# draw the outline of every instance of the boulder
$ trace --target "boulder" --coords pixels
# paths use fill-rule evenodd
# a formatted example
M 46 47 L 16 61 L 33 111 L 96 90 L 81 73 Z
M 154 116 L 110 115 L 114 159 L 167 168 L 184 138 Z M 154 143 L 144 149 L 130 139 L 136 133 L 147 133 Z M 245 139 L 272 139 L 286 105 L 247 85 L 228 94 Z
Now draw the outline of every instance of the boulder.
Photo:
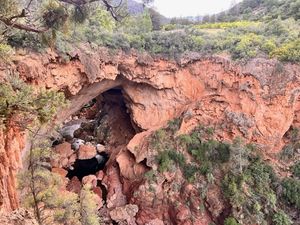
M 79 194 L 81 190 L 82 185 L 81 184 L 81 183 L 77 177 L 73 177 L 68 183 L 67 186 L 67 190 L 71 192 L 73 192 L 77 194 Z
M 70 158 L 72 154 L 73 156 L 73 151 L 71 148 L 71 144 L 67 142 L 64 142 L 64 143 L 57 145 L 54 149 L 55 154 L 56 152 L 56 156 L 51 161 L 51 163 L 52 167 L 63 168 L 63 167 L 65 168 L 69 166 L 69 156 Z
M 152 220 L 145 224 L 148 225 L 164 225 L 163 221 L 159 219 L 156 219 Z
M 100 153 L 105 151 L 105 146 L 101 144 L 97 144 L 96 147 L 97 152 Z
M 78 154 L 78 159 L 82 160 L 86 159 L 90 159 L 96 156 L 97 152 L 95 147 L 91 145 L 82 145 L 79 147 Z
M 184 205 L 180 206 L 176 215 L 176 219 L 179 221 L 183 221 L 187 220 L 191 217 L 191 213 L 188 207 L 186 206 L 182 206 Z
M 104 173 L 101 169 L 100 171 L 96 173 L 96 175 L 97 179 L 101 181 L 104 177 L 105 174 Z
M 128 223 L 126 224 L 136 224 L 135 220 L 135 216 L 139 210 L 137 205 L 129 204 L 121 207 L 117 207 L 110 212 L 111 219 L 119 223 L 126 222 Z
M 68 126 L 63 127 L 61 131 L 62 136 L 68 140 L 72 140 L 70 139 L 74 138 L 74 132 L 78 129 L 80 128 L 81 124 L 82 123 L 78 123 L 76 124 L 75 124 Z
M 77 158 L 77 157 L 76 153 L 73 153 L 69 158 L 69 163 L 68 161 L 69 165 L 70 165 L 74 164 Z
M 80 146 L 86 143 L 85 142 L 85 141 L 81 139 L 76 139 L 78 138 L 74 139 L 71 146 L 73 150 L 74 148 L 75 151 L 79 150 Z
M 72 147 L 71 149 L 71 144 L 67 142 L 63 142 L 65 143 L 60 144 L 55 147 L 55 151 L 59 156 L 59 157 L 63 158 L 67 158 L 73 154 Z
M 83 177 L 82 182 L 83 186 L 84 185 L 88 184 L 89 185 L 93 188 L 97 187 L 97 177 L 94 175 L 90 175 Z
M 65 178 L 68 172 L 64 169 L 62 168 L 52 168 L 52 172 L 58 174 L 62 177 Z

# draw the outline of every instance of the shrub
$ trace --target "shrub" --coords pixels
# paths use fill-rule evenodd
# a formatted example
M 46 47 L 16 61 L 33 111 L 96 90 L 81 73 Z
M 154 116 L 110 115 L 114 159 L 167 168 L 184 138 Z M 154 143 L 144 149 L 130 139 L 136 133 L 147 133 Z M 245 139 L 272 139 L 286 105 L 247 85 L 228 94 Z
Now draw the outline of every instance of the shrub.
M 191 135 L 185 134 L 184 135 L 180 135 L 178 139 L 179 139 L 179 141 L 183 144 L 189 145 L 193 143 L 194 141 Z M 199 139 L 195 140 L 198 141 L 198 140 Z
M 175 119 L 168 122 L 168 129 L 174 134 L 179 129 L 181 124 L 181 120 L 178 118 Z
M 81 191 L 80 196 L 81 210 L 80 208 L 81 214 L 81 220 L 82 224 L 91 225 L 100 225 L 100 217 L 98 211 L 97 200 L 96 196 L 91 189 L 90 185 L 86 184 L 87 185 L 84 185 Z
M 157 156 L 156 159 L 159 166 L 159 171 L 162 172 L 168 171 L 170 170 L 172 165 L 173 165 L 173 161 L 170 157 L 169 155 L 169 151 L 162 151 L 164 152 L 160 152 Z
M 266 52 L 268 54 L 269 54 L 276 49 L 276 44 L 274 40 L 270 39 L 268 40 L 267 40 L 263 43 L 262 48 L 262 50 Z
M 27 48 L 38 52 L 42 51 L 45 47 L 48 47 L 42 42 L 42 38 L 36 34 L 29 33 L 27 32 L 20 31 L 8 37 L 7 42 L 10 45 L 17 48 Z
M 177 150 L 172 150 L 168 151 L 168 154 L 170 158 L 171 159 L 182 168 L 185 166 L 186 162 L 184 155 L 181 153 L 175 151 Z
M 299 209 L 300 209 L 300 181 L 295 179 L 289 178 L 285 178 L 282 182 L 283 191 L 282 195 L 285 200 L 290 204 L 294 206 Z
M 7 82 L 0 84 L 0 121 L 5 123 L 16 114 L 20 120 L 19 126 L 26 126 L 26 124 L 31 122 L 36 121 L 40 123 L 47 123 L 54 116 L 58 109 L 58 107 L 63 107 L 66 103 L 63 93 L 51 90 L 44 90 L 34 91 L 31 86 L 27 84 L 21 80 L 17 77 L 9 77 Z
M 260 22 L 248 21 L 236 21 L 234 22 L 226 22 L 212 23 L 208 23 L 194 26 L 196 27 L 194 28 L 201 29 L 220 29 L 235 28 L 242 27 L 257 26 L 261 23 Z
M 291 143 L 289 144 L 284 146 L 282 150 L 279 155 L 280 159 L 285 161 L 290 160 L 291 160 L 295 159 L 296 155 L 296 152 L 299 147 L 300 147 L 300 143 Z
M 241 175 L 236 176 L 230 173 L 226 175 L 225 176 L 222 182 L 222 189 L 225 197 L 229 199 L 233 207 L 238 207 L 242 206 L 245 202 L 246 201 L 246 197 L 244 193 L 240 190 L 242 190 L 242 186 L 244 183 L 244 177 Z
M 253 33 L 248 33 L 250 34 L 246 34 L 239 37 L 239 41 L 236 45 L 236 47 L 231 50 L 232 55 L 234 59 L 246 59 L 255 57 L 257 55 L 258 51 L 259 50 L 262 43 L 262 37 L 257 35 Z
M 277 200 L 273 186 L 273 182 L 275 182 L 275 176 L 271 167 L 263 162 L 258 158 L 249 158 L 250 164 L 243 169 L 242 173 L 234 173 L 233 174 L 231 170 L 224 178 L 222 182 L 222 189 L 225 197 L 229 200 L 232 207 L 234 217 L 239 218 L 239 222 L 243 224 L 248 224 L 253 223 L 262 224 L 264 221 L 269 219 L 273 212 L 276 208 Z
M 13 15 L 16 15 L 18 11 L 19 7 L 18 6 L 18 1 L 14 0 L 2 0 L 1 3 L 0 12 L 0 16 L 6 18 L 4 17 L 9 17 Z
M 239 225 L 239 224 L 236 220 L 236 219 L 232 217 L 229 217 L 225 219 L 224 224 L 225 225 Z
M 274 224 L 275 225 L 291 225 L 292 223 L 292 222 L 288 215 L 283 212 L 284 211 L 280 211 L 276 213 L 275 213 L 272 220 Z
M 170 31 L 173 30 L 178 29 L 178 25 L 176 24 L 167 24 L 163 26 L 162 29 L 162 30 L 166 31 Z
M 7 60 L 13 53 L 13 49 L 11 48 L 12 47 L 6 44 L 1 44 L 0 42 L 0 59 L 5 60 Z
M 203 173 L 205 173 L 211 171 L 212 164 L 219 163 L 224 163 L 228 161 L 230 157 L 230 149 L 228 144 L 220 142 L 218 142 L 214 140 L 210 140 L 206 141 L 203 141 L 198 143 L 193 143 L 188 146 L 188 150 L 192 155 L 200 164 L 201 169 Z
M 190 182 L 193 182 L 195 178 L 195 175 L 198 173 L 199 169 L 196 165 L 189 164 L 185 164 L 187 165 L 184 165 L 183 170 L 184 177 Z
M 164 150 L 166 151 L 159 152 L 159 153 L 156 158 L 157 162 L 159 165 L 159 171 L 162 172 L 170 170 L 172 165 L 176 164 L 177 165 L 181 168 L 184 168 L 185 164 L 186 166 L 186 161 L 184 155 L 181 153 L 175 151 L 177 150 Z
M 300 178 L 300 161 L 298 162 L 292 167 L 293 175 L 298 178 Z
M 270 53 L 272 57 L 279 57 L 277 58 L 283 61 L 287 61 L 296 62 L 300 61 L 300 40 L 299 38 L 296 40 L 290 41 L 285 43 L 280 47 L 277 49 L 276 49 Z

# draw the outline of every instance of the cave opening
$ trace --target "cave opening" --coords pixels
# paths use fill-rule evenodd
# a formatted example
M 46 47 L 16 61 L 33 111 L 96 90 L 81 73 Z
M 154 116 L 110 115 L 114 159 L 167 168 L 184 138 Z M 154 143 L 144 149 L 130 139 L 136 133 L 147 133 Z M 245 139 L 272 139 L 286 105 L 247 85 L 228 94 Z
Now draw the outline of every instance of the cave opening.
M 67 178 L 71 179 L 76 176 L 79 180 L 80 181 L 82 181 L 82 178 L 89 175 L 94 175 L 99 171 L 104 169 L 105 165 L 109 158 L 108 154 L 104 152 L 101 152 L 94 157 L 90 159 L 82 159 L 84 160 L 77 159 L 74 164 L 73 164 L 68 168 L 68 172 L 66 176 Z
M 105 166 L 108 161 L 110 156 L 115 148 L 122 145 L 127 145 L 136 133 L 140 131 L 137 125 L 133 122 L 128 105 L 130 100 L 126 95 L 122 87 L 120 86 L 109 90 L 102 93 L 88 102 L 76 113 L 67 120 L 61 130 L 62 138 L 61 140 L 55 140 L 53 143 L 54 146 L 63 142 L 67 142 L 71 144 L 72 150 L 76 157 L 64 167 L 67 171 L 67 176 L 70 180 L 74 177 L 77 177 L 81 181 L 83 177 L 90 175 L 95 175 L 101 170 L 105 170 Z

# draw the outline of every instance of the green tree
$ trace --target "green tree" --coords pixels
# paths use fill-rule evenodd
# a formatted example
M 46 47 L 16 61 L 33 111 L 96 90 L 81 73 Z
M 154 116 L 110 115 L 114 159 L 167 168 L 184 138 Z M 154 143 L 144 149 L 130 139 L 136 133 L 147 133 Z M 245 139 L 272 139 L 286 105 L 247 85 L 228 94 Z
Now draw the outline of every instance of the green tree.
M 249 165 L 249 161 L 248 158 L 249 154 L 249 150 L 242 144 L 242 140 L 240 138 L 236 138 L 234 141 L 234 142 L 230 147 L 230 162 L 231 171 L 235 174 L 242 174 L 245 167 Z
M 32 135 L 30 138 L 31 142 L 27 159 L 28 169 L 23 170 L 19 177 L 19 187 L 21 191 L 24 204 L 28 207 L 33 207 L 37 220 L 41 224 L 51 224 L 54 222 L 61 222 L 68 221 L 68 224 L 75 224 L 78 219 L 78 207 L 77 203 L 78 195 L 68 192 L 61 193 L 63 185 L 62 179 L 57 175 L 51 173 L 49 162 L 51 158 L 51 152 L 48 146 L 50 145 L 41 142 L 46 138 L 40 134 L 41 127 L 45 124 L 52 120 L 58 109 L 65 104 L 65 99 L 63 94 L 55 91 L 45 90 L 35 90 L 29 85 L 25 83 L 17 77 L 7 77 L 5 81 L 0 84 L 0 122 L 5 125 L 11 125 L 18 126 L 25 130 L 28 130 Z M 40 139 L 40 142 L 35 141 Z
M 153 29 L 154 30 L 160 30 L 162 25 L 163 25 L 163 21 L 164 17 L 159 13 L 153 9 L 149 9 L 149 13 L 151 18 Z
M 150 15 L 148 11 L 143 12 L 145 13 L 139 15 L 133 16 L 129 16 L 123 20 L 119 27 L 119 31 L 122 30 L 126 33 L 128 34 L 137 35 L 142 35 L 146 33 L 148 33 L 152 31 L 152 23 Z
M 225 219 L 224 224 L 225 225 L 239 225 L 239 224 L 236 220 L 236 219 L 232 217 L 229 217 Z
M 12 121 L 17 125 L 25 129 L 27 125 L 31 124 L 36 122 L 41 124 L 46 123 L 55 115 L 59 107 L 63 107 L 66 103 L 64 96 L 64 94 L 53 90 L 45 90 L 41 89 L 36 91 L 29 85 L 24 82 L 17 75 L 7 76 L 6 81 L 0 84 L 0 123 L 6 124 Z
M 86 184 L 82 189 L 80 195 L 80 204 L 81 220 L 82 224 L 87 225 L 100 225 L 100 217 L 98 211 L 98 206 L 96 201 L 96 197 L 94 193 L 92 191 L 90 185 Z
M 279 212 L 275 213 L 272 220 L 274 224 L 275 225 L 291 225 L 293 223 L 287 214 L 280 210 Z
M 37 143 L 34 141 L 41 138 L 38 131 L 38 129 L 31 138 L 32 140 L 27 160 L 28 164 L 28 170 L 25 170 L 19 174 L 18 186 L 21 191 L 22 204 L 26 207 L 34 209 L 35 215 L 37 220 L 40 225 L 44 225 L 56 223 L 69 225 L 78 224 L 80 215 L 78 202 L 79 198 L 77 194 L 64 190 L 64 183 L 61 176 L 57 174 L 51 173 L 49 162 L 52 156 L 51 150 L 49 148 L 49 143 Z
M 292 168 L 293 175 L 298 178 L 300 178 L 300 161 L 298 161 Z
M 111 17 L 117 21 L 119 21 L 128 14 L 124 14 L 124 8 L 127 5 L 121 0 L 115 2 L 104 0 L 91 0 L 87 1 L 79 0 L 59 0 L 25 1 L 5 0 L 1 0 L 0 21 L 1 25 L 8 29 L 12 28 L 36 33 L 44 33 L 50 29 L 55 30 L 59 29 L 67 23 L 67 21 L 71 19 L 77 22 L 84 22 L 88 15 L 89 11 L 88 9 L 94 7 L 99 7 L 99 2 L 103 4 L 101 5 L 109 12 Z M 40 13 L 36 12 L 32 13 L 31 8 L 38 8 Z
M 286 202 L 294 206 L 298 209 L 300 209 L 300 181 L 296 179 L 289 178 L 285 178 L 282 182 L 283 191 L 282 195 Z

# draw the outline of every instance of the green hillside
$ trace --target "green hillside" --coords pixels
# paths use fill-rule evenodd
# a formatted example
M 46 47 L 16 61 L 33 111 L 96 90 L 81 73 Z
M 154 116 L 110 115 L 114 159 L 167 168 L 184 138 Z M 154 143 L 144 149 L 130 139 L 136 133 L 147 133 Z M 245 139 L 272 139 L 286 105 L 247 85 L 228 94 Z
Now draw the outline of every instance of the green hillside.
M 270 20 L 279 18 L 284 19 L 293 18 L 296 20 L 300 19 L 300 0 L 245 0 L 240 3 L 236 5 L 229 10 L 225 12 L 218 14 L 218 20 L 221 21 L 247 20 Z
M 221 54 L 226 53 L 234 60 L 244 61 L 255 57 L 276 58 L 284 62 L 300 62 L 300 44 L 299 35 L 300 27 L 299 12 L 300 0 L 289 0 L 285 1 L 273 0 L 246 0 L 236 5 L 228 11 L 204 18 L 202 24 L 180 24 L 180 20 L 171 20 L 170 24 L 166 24 L 166 19 L 151 9 L 145 8 L 143 13 L 131 15 L 126 12 L 126 5 L 117 10 L 119 15 L 115 15 L 99 2 L 93 2 L 85 5 L 75 6 L 62 0 L 41 1 L 36 7 L 40 10 L 34 10 L 32 16 L 26 20 L 21 16 L 14 17 L 26 7 L 25 3 L 9 0 L 3 0 L 5 4 L 0 11 L 0 26 L 4 31 L 0 36 L 0 55 L 5 58 L 18 48 L 26 48 L 30 50 L 43 51 L 50 46 L 67 57 L 68 53 L 78 45 L 82 43 L 88 43 L 94 46 L 102 46 L 127 52 L 133 49 L 140 51 L 146 51 L 154 55 L 170 58 L 176 58 L 186 52 L 198 52 L 204 55 Z M 30 28 L 42 27 L 40 31 L 33 32 L 19 27 L 29 26 L 28 19 L 34 21 Z

